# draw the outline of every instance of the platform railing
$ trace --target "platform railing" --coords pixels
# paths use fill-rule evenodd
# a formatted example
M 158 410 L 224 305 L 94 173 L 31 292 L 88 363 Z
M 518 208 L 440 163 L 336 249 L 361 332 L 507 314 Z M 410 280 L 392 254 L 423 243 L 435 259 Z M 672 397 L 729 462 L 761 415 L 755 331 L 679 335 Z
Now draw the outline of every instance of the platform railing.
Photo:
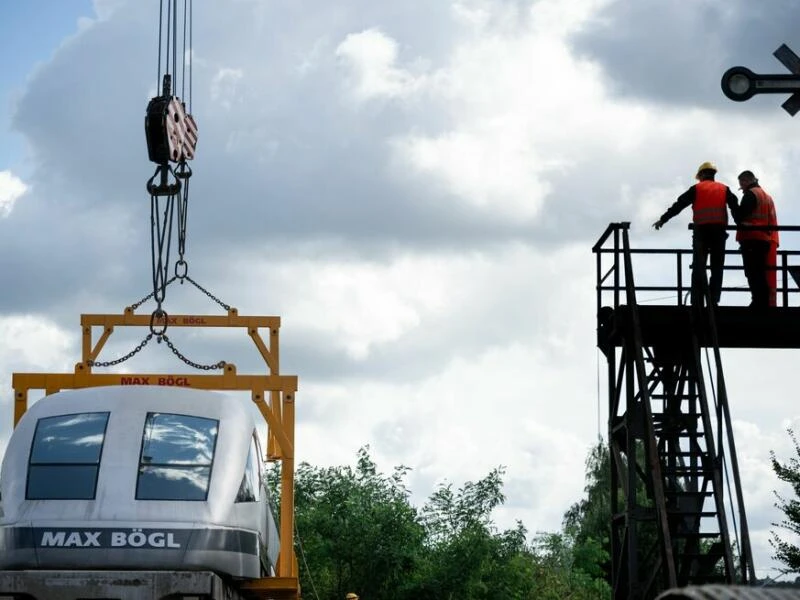
M 654 299 L 650 299 L 640 294 L 638 302 L 650 304 L 654 302 L 672 305 L 687 305 L 691 288 L 692 251 L 690 231 L 686 241 L 686 248 L 630 248 L 629 252 L 635 263 L 636 279 L 635 290 L 642 293 L 663 294 Z M 623 252 L 621 232 L 630 229 L 630 222 L 618 222 L 609 224 L 592 249 L 596 257 L 597 312 L 604 306 L 618 307 L 624 298 L 625 280 L 622 257 Z M 732 239 L 737 227 L 729 225 L 726 229 L 731 233 L 726 250 L 721 306 L 749 304 L 750 291 L 744 276 L 738 244 Z M 785 248 L 778 248 L 776 265 L 777 277 L 777 307 L 800 306 L 800 250 L 785 250 L 786 239 L 782 239 Z M 759 229 L 777 230 L 782 233 L 800 232 L 800 226 L 779 226 Z M 740 285 L 734 286 L 728 281 L 732 275 L 738 275 Z

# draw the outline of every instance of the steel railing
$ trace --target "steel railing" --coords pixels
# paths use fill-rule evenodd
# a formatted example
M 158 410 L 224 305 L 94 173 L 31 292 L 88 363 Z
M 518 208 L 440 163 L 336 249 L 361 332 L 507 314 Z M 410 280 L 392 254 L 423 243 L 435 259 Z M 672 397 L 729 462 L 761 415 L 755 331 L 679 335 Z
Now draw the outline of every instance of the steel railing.
M 683 249 L 671 248 L 629 248 L 631 260 L 636 259 L 636 270 L 639 275 L 646 274 L 649 278 L 664 277 L 653 282 L 635 284 L 636 292 L 668 294 L 655 300 L 665 300 L 662 304 L 687 305 L 691 288 L 692 248 L 688 247 Z M 597 312 L 603 306 L 619 307 L 626 286 L 623 261 L 622 233 L 630 229 L 630 222 L 616 222 L 609 225 L 592 249 L 596 257 Z M 800 294 L 800 251 L 778 248 L 775 268 L 776 272 L 777 306 L 790 306 L 793 300 L 800 307 L 800 299 L 794 300 L 796 295 Z M 749 289 L 743 277 L 743 269 L 738 248 L 727 247 L 726 251 L 725 280 L 731 272 L 742 275 L 740 286 L 723 285 L 721 305 L 747 304 L 749 300 Z M 800 232 L 800 226 L 779 226 L 775 227 L 759 227 L 754 229 L 776 230 L 780 232 Z M 641 303 L 652 303 L 653 299 L 639 299 Z M 736 226 L 729 226 L 727 230 L 736 231 Z M 689 238 L 687 246 L 692 245 Z

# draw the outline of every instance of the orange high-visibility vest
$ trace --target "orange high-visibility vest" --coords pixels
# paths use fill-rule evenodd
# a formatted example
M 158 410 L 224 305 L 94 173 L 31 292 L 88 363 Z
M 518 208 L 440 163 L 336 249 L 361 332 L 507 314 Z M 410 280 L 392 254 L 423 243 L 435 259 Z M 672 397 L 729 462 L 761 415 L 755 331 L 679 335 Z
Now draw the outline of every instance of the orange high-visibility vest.
M 761 187 L 754 187 L 750 189 L 756 198 L 756 205 L 752 213 L 739 224 L 751 226 L 765 226 L 769 225 L 773 226 L 777 225 L 776 213 L 773 200 Z M 779 243 L 779 231 L 755 231 L 743 229 L 737 231 L 736 240 L 760 240 L 772 242 L 777 246 Z
M 693 205 L 693 220 L 696 225 L 727 225 L 728 221 L 728 215 L 726 207 L 727 186 L 721 183 L 709 180 L 698 182 L 695 186 L 695 199 Z

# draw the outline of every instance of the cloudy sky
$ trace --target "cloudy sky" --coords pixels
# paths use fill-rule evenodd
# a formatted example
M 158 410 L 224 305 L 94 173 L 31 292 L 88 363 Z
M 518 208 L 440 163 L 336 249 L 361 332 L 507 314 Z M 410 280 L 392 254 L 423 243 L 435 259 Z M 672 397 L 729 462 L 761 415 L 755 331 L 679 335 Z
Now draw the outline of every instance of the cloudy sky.
M 689 184 L 699 162 L 716 160 L 721 180 L 734 185 L 737 172 L 750 167 L 775 198 L 783 225 L 800 222 L 790 199 L 800 192 L 795 174 L 800 126 L 780 108 L 782 97 L 762 96 L 737 105 L 723 97 L 718 83 L 724 70 L 739 63 L 757 72 L 785 72 L 771 54 L 782 42 L 800 48 L 792 33 L 800 11 L 794 2 L 619 0 L 232 0 L 198 3 L 194 13 L 192 110 L 201 130 L 190 195 L 187 253 L 192 278 L 242 313 L 282 316 L 282 372 L 299 375 L 297 458 L 321 465 L 349 463 L 366 443 L 382 467 L 411 466 L 410 484 L 420 502 L 442 481 L 460 485 L 505 464 L 507 501 L 496 520 L 503 527 L 520 518 L 531 531 L 555 531 L 569 505 L 581 498 L 586 452 L 607 427 L 605 360 L 595 347 L 595 267 L 591 247 L 610 222 L 630 221 L 634 246 L 686 247 L 688 211 L 657 232 L 648 227 Z M 69 371 L 80 356 L 79 313 L 118 312 L 151 291 L 148 179 L 152 173 L 143 136 L 143 111 L 157 89 L 158 3 L 135 0 L 29 0 L 0 5 L 0 339 L 0 397 L 4 439 L 10 431 L 12 371 Z M 769 450 L 791 457 L 786 427 L 800 421 L 800 411 L 790 397 L 795 353 L 748 350 L 723 354 L 759 574 L 775 573 L 767 540 L 771 522 L 780 519 L 771 491 L 780 488 L 769 467 Z M 224 359 L 251 373 L 260 367 L 248 337 L 175 330 L 170 337 L 185 354 L 199 363 Z M 173 313 L 218 313 L 220 308 L 195 288 L 170 286 L 164 308 Z M 135 371 L 183 371 L 166 348 L 154 344 L 124 368 Z M 139 342 L 144 332 L 118 332 L 100 359 L 119 357 Z M 746 304 L 746 294 L 729 293 L 722 303 Z M 667 268 L 647 273 L 672 283 Z M 745 287 L 734 273 L 726 284 Z M 797 245 L 787 234 L 783 248 Z

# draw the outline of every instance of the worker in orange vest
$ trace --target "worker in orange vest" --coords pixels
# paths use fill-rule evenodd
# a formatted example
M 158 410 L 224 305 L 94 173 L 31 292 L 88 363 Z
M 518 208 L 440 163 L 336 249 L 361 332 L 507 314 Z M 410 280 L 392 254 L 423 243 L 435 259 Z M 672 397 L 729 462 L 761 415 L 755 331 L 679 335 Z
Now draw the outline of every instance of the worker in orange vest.
M 712 162 L 703 162 L 698 168 L 695 178 L 699 181 L 678 197 L 674 204 L 652 225 L 657 231 L 670 219 L 678 214 L 690 204 L 693 209 L 693 219 L 694 227 L 693 236 L 692 305 L 702 306 L 702 287 L 705 266 L 709 259 L 711 271 L 709 286 L 711 297 L 715 306 L 720 302 L 725 256 L 725 246 L 728 235 L 725 229 L 728 223 L 728 208 L 734 216 L 738 208 L 738 200 L 728 186 L 715 181 L 716 167 Z
M 778 230 L 770 231 L 748 230 L 746 226 L 778 226 L 773 198 L 760 187 L 758 180 L 751 170 L 744 170 L 738 177 L 740 188 L 743 192 L 742 199 L 736 217 L 738 225 L 743 226 L 737 230 L 736 239 L 739 243 L 745 273 L 751 292 L 751 307 L 762 308 L 776 305 L 776 282 L 775 261 L 779 239 Z

